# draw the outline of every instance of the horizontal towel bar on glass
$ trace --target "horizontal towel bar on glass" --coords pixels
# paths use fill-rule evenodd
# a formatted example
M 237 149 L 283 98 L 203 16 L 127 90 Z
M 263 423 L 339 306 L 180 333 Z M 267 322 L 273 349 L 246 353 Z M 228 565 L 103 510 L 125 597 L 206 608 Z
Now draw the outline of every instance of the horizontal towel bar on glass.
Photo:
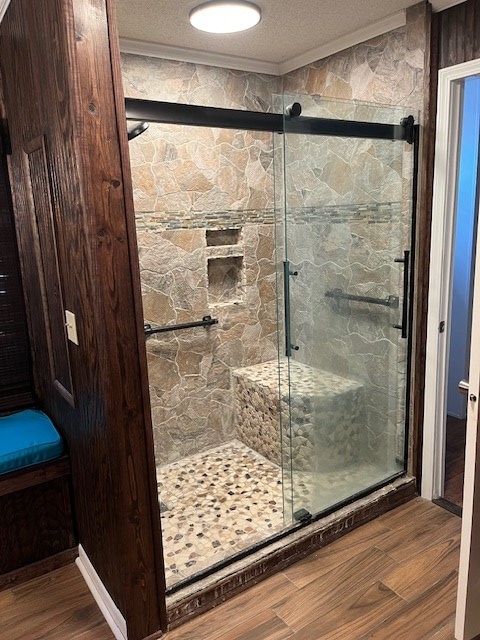
M 184 323 L 172 325 L 168 325 L 156 327 L 149 324 L 144 324 L 144 332 L 147 337 L 158 333 L 162 333 L 179 330 L 191 328 L 204 326 L 204 327 L 216 324 L 218 324 L 218 320 L 208 315 L 203 317 L 201 321 L 196 321 L 188 323 Z
M 386 298 L 379 298 L 346 293 L 342 289 L 337 288 L 332 290 L 326 291 L 325 296 L 330 298 L 361 302 L 385 306 L 395 308 L 399 308 L 399 298 L 396 296 L 390 295 Z

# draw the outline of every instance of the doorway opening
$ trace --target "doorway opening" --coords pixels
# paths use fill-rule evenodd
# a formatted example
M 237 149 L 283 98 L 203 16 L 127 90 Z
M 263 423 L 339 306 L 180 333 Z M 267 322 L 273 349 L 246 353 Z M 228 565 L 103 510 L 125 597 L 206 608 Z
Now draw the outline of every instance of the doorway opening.
M 462 515 L 467 413 L 469 390 L 469 367 L 474 275 L 479 197 L 480 77 L 475 75 L 458 80 L 454 97 L 455 138 L 450 140 L 451 149 L 449 175 L 451 183 L 447 184 L 449 204 L 445 209 L 445 219 L 433 221 L 444 226 L 443 246 L 439 244 L 439 233 L 434 230 L 432 239 L 431 280 L 430 300 L 441 304 L 436 331 L 438 341 L 430 333 L 430 354 L 434 355 L 435 343 L 438 348 L 436 355 L 438 365 L 427 373 L 427 390 L 429 386 L 429 375 L 435 379 L 437 406 L 434 413 L 431 402 L 426 405 L 427 446 L 429 442 L 429 420 L 436 422 L 435 430 L 433 482 L 429 485 L 428 479 L 432 474 L 427 464 L 423 482 L 424 495 L 458 515 Z M 439 272 L 435 266 L 440 260 L 442 265 Z M 428 331 L 434 331 L 432 319 Z
M 444 487 L 443 498 L 448 503 L 461 509 L 463 502 L 463 482 L 464 476 L 469 357 L 471 329 L 474 267 L 476 250 L 475 241 L 477 230 L 480 117 L 480 78 L 475 76 L 464 79 L 460 126 L 461 128 L 458 161 L 457 191 L 455 209 L 455 229 L 453 241 L 453 268 L 447 385 L 446 433 Z
M 275 96 L 273 114 L 126 99 L 128 119 L 150 122 L 149 128 L 130 142 L 147 343 L 147 350 L 167 586 L 170 594 L 401 476 L 406 472 L 407 397 L 410 347 L 413 208 L 417 128 L 402 108 L 327 100 L 312 96 Z

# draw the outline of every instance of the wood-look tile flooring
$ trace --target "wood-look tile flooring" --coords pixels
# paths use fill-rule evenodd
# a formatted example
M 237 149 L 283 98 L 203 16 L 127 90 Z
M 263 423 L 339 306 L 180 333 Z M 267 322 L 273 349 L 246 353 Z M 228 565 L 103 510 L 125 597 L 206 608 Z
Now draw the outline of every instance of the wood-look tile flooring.
M 333 640 L 454 640 L 453 632 L 460 531 L 460 518 L 424 500 L 418 498 L 343 537 L 330 545 L 201 616 L 168 633 L 166 640 Z M 0 593 L 0 636 L 9 640 L 110 640 L 113 636 L 104 622 L 75 566 L 71 565 L 28 583 Z
M 446 437 L 445 481 L 444 490 L 444 498 L 460 507 L 463 505 L 463 489 L 465 458 L 466 420 L 462 420 L 451 416 L 447 416 Z
M 18 586 L 0 592 L 0 638 L 10 640 L 115 640 L 113 636 L 75 564 L 72 564 Z

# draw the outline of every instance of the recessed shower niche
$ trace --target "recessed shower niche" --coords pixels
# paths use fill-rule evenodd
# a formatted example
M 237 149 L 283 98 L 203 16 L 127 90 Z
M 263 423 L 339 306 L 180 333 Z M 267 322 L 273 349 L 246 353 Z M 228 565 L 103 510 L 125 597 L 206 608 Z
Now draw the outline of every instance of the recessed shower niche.
M 408 283 L 413 149 L 405 124 L 399 125 L 406 109 L 293 96 L 288 100 L 302 102 L 302 117 L 295 119 L 262 113 L 262 124 L 275 119 L 270 129 L 255 131 L 228 128 L 152 123 L 146 132 L 131 142 L 133 184 L 138 188 L 136 214 L 145 321 L 163 331 L 146 339 L 159 495 L 165 507 L 161 512 L 167 585 L 171 593 L 298 526 L 297 514 L 315 518 L 404 474 L 405 404 L 407 362 L 408 306 L 403 296 Z M 276 114 L 284 113 L 284 99 L 275 99 Z M 173 145 L 176 155 L 161 153 Z
M 243 261 L 243 256 L 227 256 L 223 257 L 208 258 L 208 295 L 209 301 L 213 304 L 237 303 L 241 301 L 243 289 L 242 285 Z
M 241 228 L 231 228 L 229 229 L 218 229 L 206 230 L 206 242 L 207 246 L 230 246 L 239 244 L 241 235 Z

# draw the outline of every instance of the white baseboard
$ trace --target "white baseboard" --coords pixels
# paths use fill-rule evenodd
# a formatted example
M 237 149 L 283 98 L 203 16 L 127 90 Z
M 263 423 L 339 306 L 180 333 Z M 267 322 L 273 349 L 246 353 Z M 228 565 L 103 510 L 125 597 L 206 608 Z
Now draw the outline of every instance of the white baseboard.
M 81 545 L 78 546 L 79 556 L 75 561 L 85 581 L 100 609 L 116 640 L 128 640 L 126 621 L 103 584 Z

